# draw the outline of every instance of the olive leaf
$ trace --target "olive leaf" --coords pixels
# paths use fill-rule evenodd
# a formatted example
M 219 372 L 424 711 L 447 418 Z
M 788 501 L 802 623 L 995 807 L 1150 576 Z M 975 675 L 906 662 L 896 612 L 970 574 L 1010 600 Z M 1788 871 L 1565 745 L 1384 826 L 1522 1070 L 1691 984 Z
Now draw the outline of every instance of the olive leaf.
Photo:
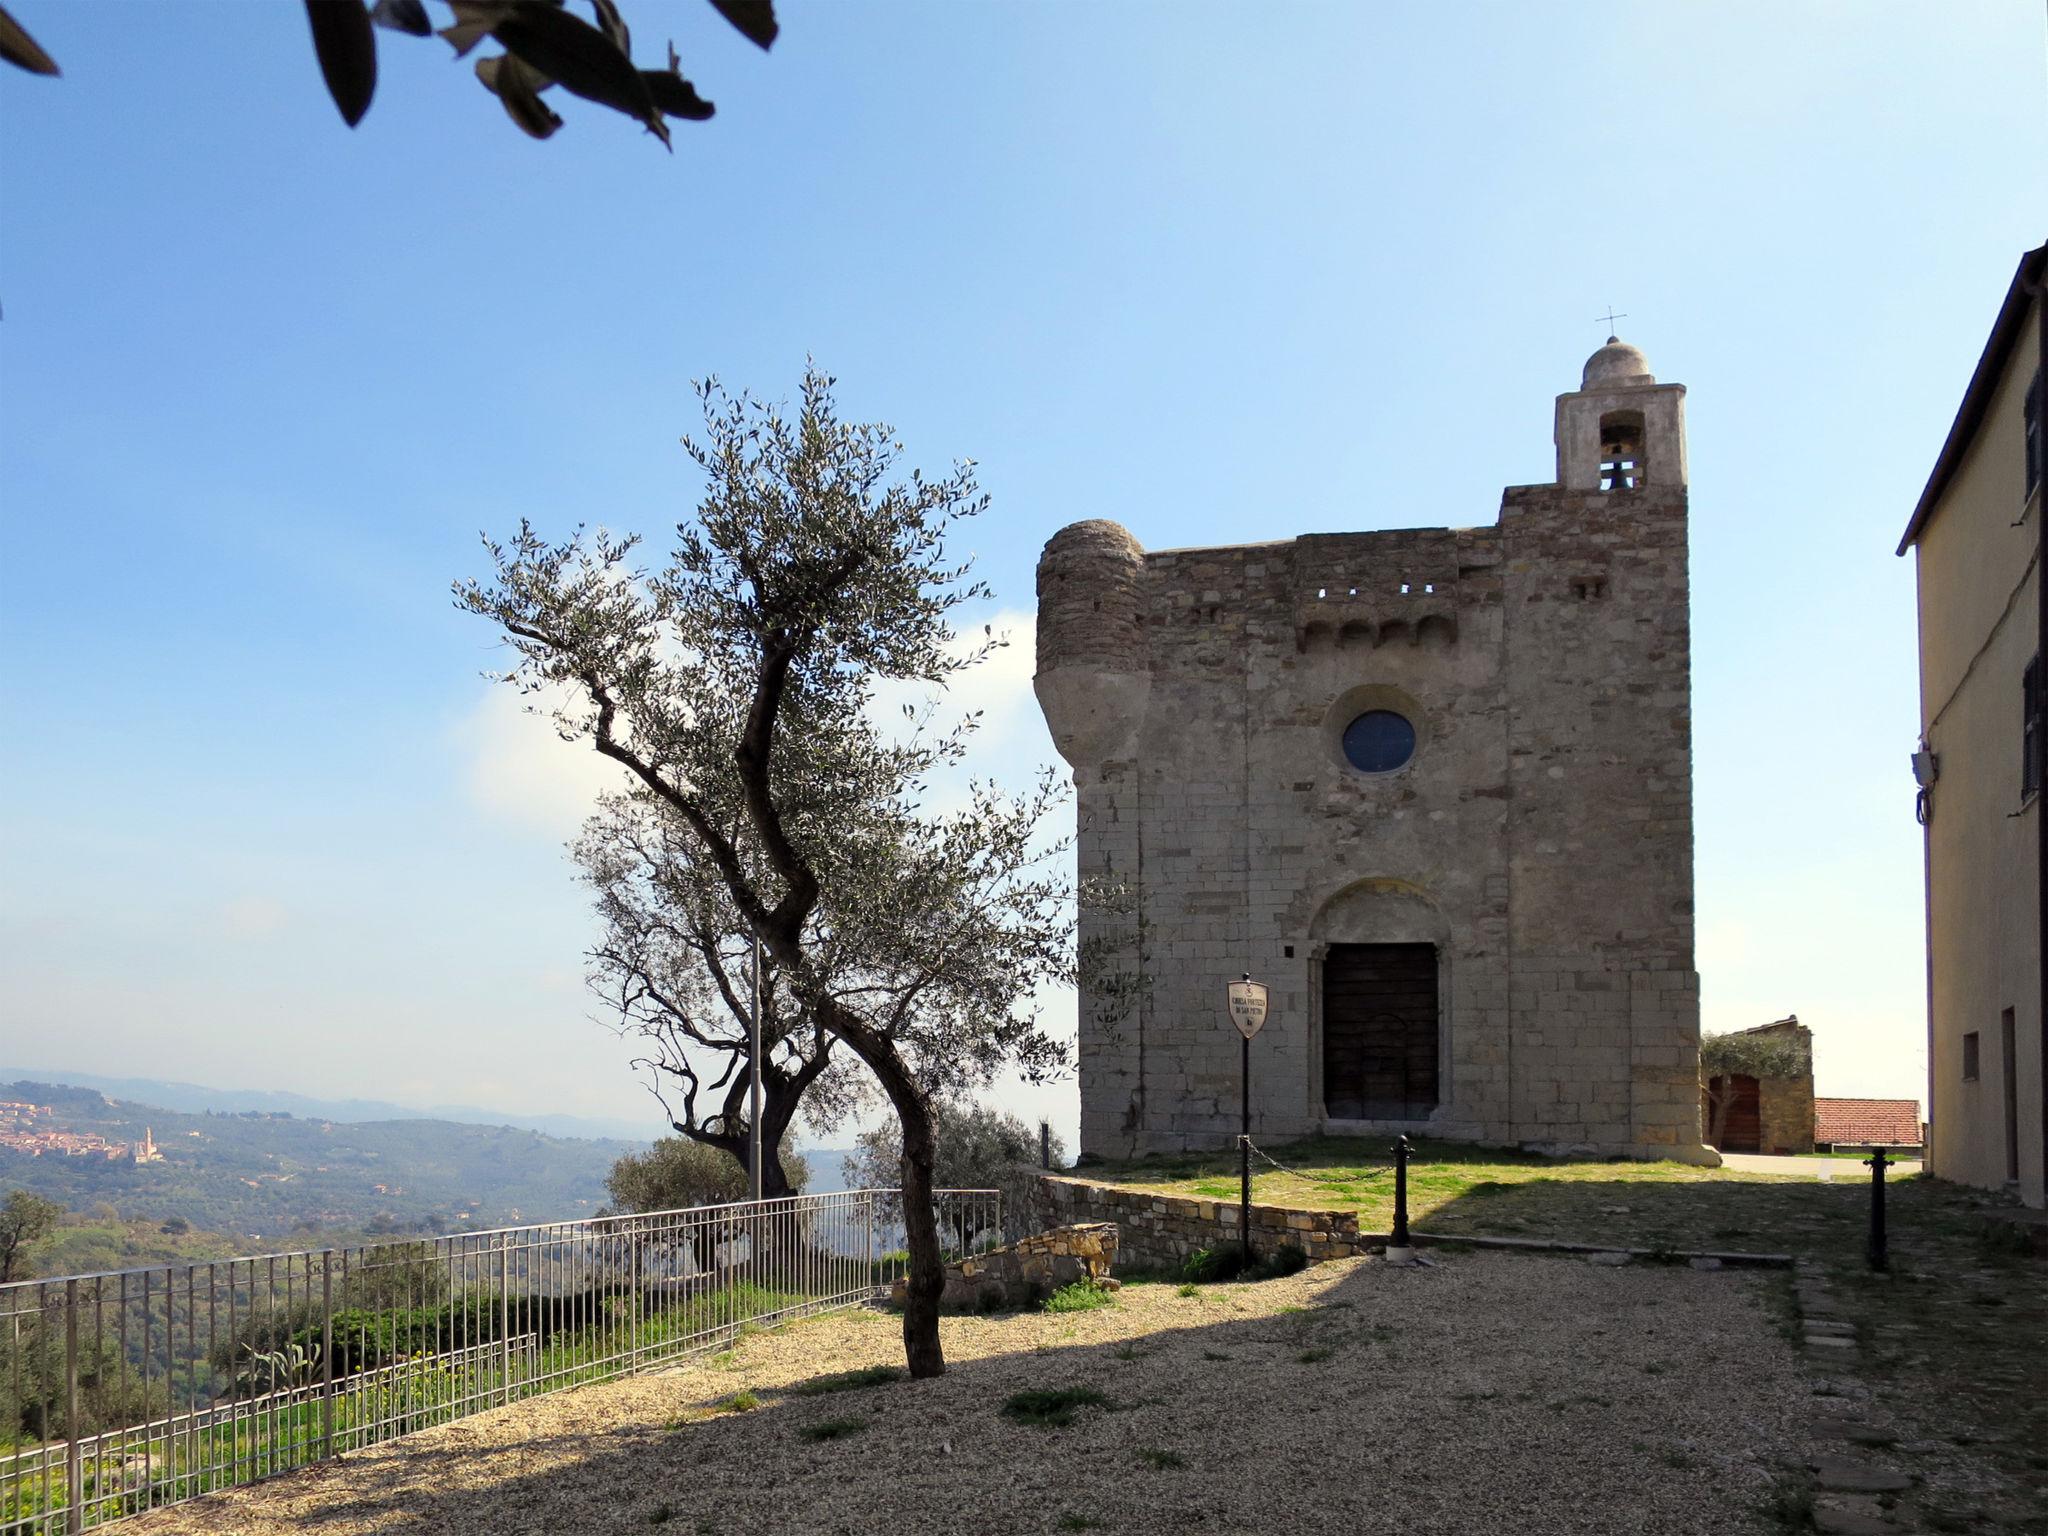
M 371 12 L 371 19 L 376 25 L 415 36 L 424 37 L 433 35 L 432 23 L 421 0 L 376 0 Z
M 621 53 L 630 57 L 630 33 L 624 20 L 613 0 L 591 0 L 600 27 Z
M 0 58 L 30 72 L 53 76 L 61 73 L 55 62 L 4 8 L 0 8 Z
M 573 94 L 609 106 L 642 122 L 667 145 L 669 132 L 641 74 L 603 31 L 543 0 L 510 0 L 490 31 L 507 49 Z
M 562 118 L 541 100 L 538 93 L 553 83 L 523 61 L 509 54 L 479 59 L 474 67 L 478 79 L 499 98 L 507 113 L 522 130 L 537 139 L 546 139 L 562 126 Z
M 765 50 L 773 43 L 779 31 L 771 0 L 711 0 L 711 4 L 725 19 L 746 37 Z
M 666 115 L 694 121 L 709 120 L 714 114 L 714 105 L 700 96 L 691 82 L 680 76 L 679 59 L 671 43 L 668 50 L 668 67 L 664 70 L 642 70 L 641 74 L 658 109 Z
M 437 33 L 453 47 L 458 58 L 466 55 L 485 37 L 490 35 L 494 27 L 509 10 L 509 0 L 450 0 L 450 6 L 455 18 L 451 25 Z
M 329 92 L 347 125 L 356 126 L 368 110 L 376 85 L 375 35 L 369 10 L 358 0 L 304 0 L 316 53 Z

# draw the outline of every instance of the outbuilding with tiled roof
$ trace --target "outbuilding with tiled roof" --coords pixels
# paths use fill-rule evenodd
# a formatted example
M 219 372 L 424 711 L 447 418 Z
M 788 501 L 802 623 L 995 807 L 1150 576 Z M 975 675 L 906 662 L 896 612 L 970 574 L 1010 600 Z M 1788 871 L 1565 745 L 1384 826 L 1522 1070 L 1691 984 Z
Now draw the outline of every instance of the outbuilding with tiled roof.
M 1815 1141 L 1820 1146 L 1920 1146 L 1922 1142 L 1919 1101 L 1908 1099 L 1815 1098 Z

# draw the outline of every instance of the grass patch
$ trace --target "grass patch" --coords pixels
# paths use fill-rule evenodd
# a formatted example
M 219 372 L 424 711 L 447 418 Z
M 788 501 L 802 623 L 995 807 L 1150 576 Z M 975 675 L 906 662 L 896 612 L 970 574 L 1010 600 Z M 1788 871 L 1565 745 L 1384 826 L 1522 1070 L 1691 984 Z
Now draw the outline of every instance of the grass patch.
M 1788 1533 L 1807 1532 L 1815 1529 L 1815 1498 L 1813 1489 L 1807 1479 L 1784 1476 L 1775 1483 L 1763 1507 L 1763 1514 L 1779 1531 Z
M 1061 1515 L 1056 1522 L 1056 1528 L 1063 1531 L 1078 1531 L 1102 1529 L 1101 1522 L 1077 1513 L 1068 1512 Z
M 1228 1362 L 1233 1358 L 1225 1353 L 1204 1349 L 1201 1358 L 1206 1361 L 1215 1362 Z
M 1056 1290 L 1042 1303 L 1045 1313 L 1073 1313 L 1110 1306 L 1114 1301 L 1114 1293 L 1092 1280 L 1078 1280 Z
M 663 1503 L 657 1505 L 650 1509 L 646 1517 L 646 1523 L 653 1525 L 667 1524 L 674 1516 L 674 1511 L 671 1505 Z
M 1087 1387 L 1030 1390 L 1011 1395 L 1002 1406 L 1003 1415 L 1018 1423 L 1035 1427 L 1055 1428 L 1070 1425 L 1075 1414 L 1082 1407 L 1106 1407 L 1109 1401 L 1100 1391 Z
M 1328 1347 L 1315 1347 L 1303 1351 L 1296 1356 L 1298 1363 L 1313 1364 L 1326 1361 L 1334 1355 L 1335 1351 Z
M 864 1431 L 868 1426 L 868 1420 L 857 1417 L 846 1417 L 826 1421 L 804 1428 L 800 1433 L 805 1440 L 823 1442 L 846 1438 Z
M 713 1405 L 714 1411 L 720 1413 L 741 1413 L 753 1411 L 761 1406 L 761 1401 L 756 1394 L 748 1390 L 743 1390 L 719 1401 Z
M 1199 1297 L 1200 1293 L 1200 1287 L 1192 1281 L 1187 1281 L 1178 1286 L 1176 1290 L 1176 1295 L 1185 1298 Z
M 1181 1454 L 1171 1450 L 1152 1448 L 1141 1448 L 1138 1452 L 1139 1459 L 1154 1470 L 1168 1470 L 1184 1468 L 1187 1462 Z
M 817 1377 L 795 1385 L 788 1390 L 796 1395 L 820 1395 L 876 1387 L 902 1379 L 904 1373 L 901 1368 L 887 1365 L 875 1365 L 854 1370 Z

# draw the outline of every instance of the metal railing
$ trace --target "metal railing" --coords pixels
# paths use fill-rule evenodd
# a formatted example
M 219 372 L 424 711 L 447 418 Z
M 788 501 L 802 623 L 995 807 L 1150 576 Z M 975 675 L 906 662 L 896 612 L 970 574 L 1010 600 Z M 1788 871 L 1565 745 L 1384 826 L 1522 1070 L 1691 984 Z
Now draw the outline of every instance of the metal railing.
M 0 1286 L 0 1536 L 54 1536 L 94 1527 L 528 1397 L 635 1372 L 735 1342 L 747 1329 L 865 1303 L 903 1274 L 898 1191 L 861 1190 L 22 1282 Z M 939 1190 L 935 1201 L 941 1240 L 950 1255 L 1001 1241 L 1001 1193 L 994 1190 Z

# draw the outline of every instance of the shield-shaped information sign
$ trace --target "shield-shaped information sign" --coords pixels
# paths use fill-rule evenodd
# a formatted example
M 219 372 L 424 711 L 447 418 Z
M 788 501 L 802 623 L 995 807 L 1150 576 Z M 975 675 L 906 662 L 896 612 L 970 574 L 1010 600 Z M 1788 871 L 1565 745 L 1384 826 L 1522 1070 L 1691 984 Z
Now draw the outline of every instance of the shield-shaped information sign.
M 1246 1040 L 1252 1039 L 1259 1031 L 1266 1019 L 1268 1010 L 1268 990 L 1267 985 L 1246 980 L 1227 984 L 1227 1010 L 1231 1021 Z

